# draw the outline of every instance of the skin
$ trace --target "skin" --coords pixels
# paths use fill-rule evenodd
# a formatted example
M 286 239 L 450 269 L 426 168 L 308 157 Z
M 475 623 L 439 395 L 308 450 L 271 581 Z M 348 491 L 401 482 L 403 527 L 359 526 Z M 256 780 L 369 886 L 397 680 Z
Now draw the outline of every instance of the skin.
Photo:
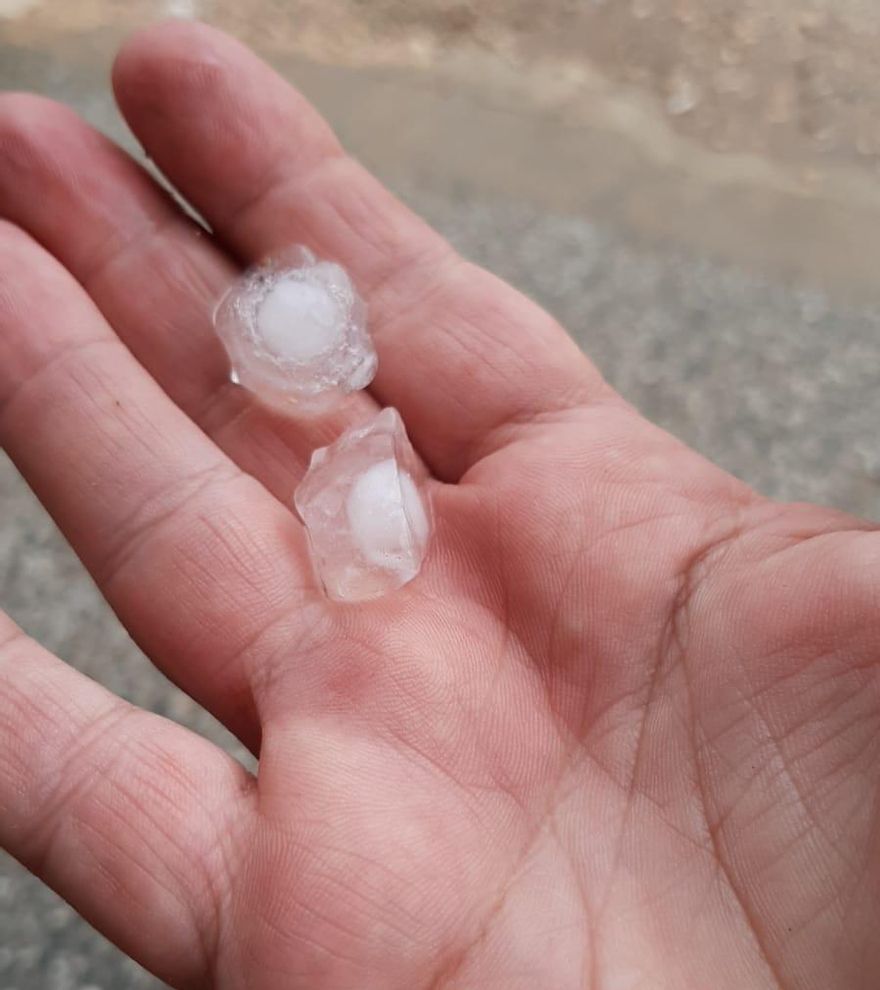
M 0 843 L 131 955 L 175 987 L 227 990 L 698 990 L 875 988 L 880 980 L 880 732 L 880 536 L 874 525 L 817 507 L 769 502 L 647 422 L 610 389 L 552 319 L 515 291 L 462 260 L 343 153 L 325 124 L 297 93 L 236 42 L 202 25 L 164 23 L 134 37 L 120 53 L 113 76 L 120 107 L 146 151 L 214 231 L 200 232 L 130 159 L 63 107 L 29 95 L 3 95 L 0 116 L 0 439 L 132 634 L 157 665 L 260 755 L 256 777 L 186 729 L 125 704 L 0 620 Z M 372 389 L 322 421 L 278 417 L 232 386 L 209 320 L 215 299 L 238 267 L 295 241 L 344 263 L 369 301 L 381 369 Z M 312 449 L 387 404 L 398 407 L 431 474 L 437 533 L 422 575 L 402 592 L 349 608 L 318 593 L 289 501 Z

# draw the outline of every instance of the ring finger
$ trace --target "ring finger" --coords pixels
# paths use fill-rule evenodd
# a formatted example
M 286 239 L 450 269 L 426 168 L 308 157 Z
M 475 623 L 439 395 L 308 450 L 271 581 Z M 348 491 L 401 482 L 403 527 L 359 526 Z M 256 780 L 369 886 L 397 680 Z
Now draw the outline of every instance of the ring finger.
M 127 351 L 85 293 L 61 265 L 21 230 L 0 220 L 0 442 L 66 535 L 131 633 L 159 667 L 255 750 L 260 739 L 254 690 L 262 669 L 257 659 L 278 638 L 295 654 L 304 629 L 317 630 L 322 607 L 308 572 L 302 527 L 259 483 L 240 470 L 169 400 Z M 307 609 L 319 610 L 306 621 Z

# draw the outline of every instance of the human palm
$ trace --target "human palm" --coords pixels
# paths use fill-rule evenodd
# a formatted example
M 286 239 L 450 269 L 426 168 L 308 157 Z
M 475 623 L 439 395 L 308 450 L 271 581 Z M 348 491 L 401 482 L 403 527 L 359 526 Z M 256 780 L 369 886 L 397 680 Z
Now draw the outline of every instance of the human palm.
M 878 825 L 880 607 L 880 539 L 874 526 L 818 508 L 770 503 L 645 421 L 608 388 L 552 320 L 506 286 L 463 262 L 348 159 L 304 101 L 238 44 L 201 25 L 161 25 L 128 43 L 114 74 L 120 106 L 150 155 L 211 224 L 212 237 L 190 223 L 133 162 L 63 108 L 30 96 L 4 96 L 0 110 L 0 414 L 1 441 L 72 542 L 128 628 L 158 665 L 260 755 L 257 777 L 187 730 L 130 707 L 44 652 L 4 620 L 0 661 L 0 841 L 126 950 L 174 986 L 240 990 L 590 990 L 875 987 L 880 981 L 880 831 Z M 231 385 L 210 327 L 211 307 L 236 266 L 298 241 L 345 263 L 369 299 L 381 368 L 373 390 L 322 421 L 278 418 Z M 312 450 L 379 405 L 397 405 L 430 472 L 437 528 L 430 557 L 416 582 L 383 600 L 349 607 L 327 602 L 316 589 L 289 499 Z

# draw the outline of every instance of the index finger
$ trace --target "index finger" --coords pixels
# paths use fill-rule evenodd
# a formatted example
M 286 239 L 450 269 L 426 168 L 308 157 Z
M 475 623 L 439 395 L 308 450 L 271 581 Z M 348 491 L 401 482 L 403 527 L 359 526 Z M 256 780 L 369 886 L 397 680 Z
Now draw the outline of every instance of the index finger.
M 547 414 L 588 403 L 611 392 L 556 321 L 515 290 L 458 257 L 443 239 L 403 206 L 341 148 L 326 123 L 299 93 L 241 44 L 205 25 L 172 22 L 155 26 L 135 36 L 122 50 L 113 73 L 117 99 L 132 129 L 167 176 L 207 219 L 218 236 L 242 258 L 252 261 L 298 240 L 345 264 L 366 292 L 381 366 L 373 390 L 380 401 L 398 407 L 419 450 L 439 477 L 454 481 L 481 456 L 501 445 L 514 427 L 525 427 Z

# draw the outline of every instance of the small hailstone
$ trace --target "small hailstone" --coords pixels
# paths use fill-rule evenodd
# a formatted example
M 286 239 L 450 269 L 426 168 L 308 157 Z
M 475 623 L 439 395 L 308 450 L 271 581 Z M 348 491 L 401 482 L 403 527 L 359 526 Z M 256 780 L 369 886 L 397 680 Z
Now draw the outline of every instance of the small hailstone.
M 232 365 L 232 380 L 257 394 L 261 398 L 276 405 L 293 403 L 307 411 L 321 411 L 346 394 L 366 387 L 375 375 L 377 358 L 366 329 L 366 308 L 342 266 L 318 259 L 306 248 L 296 247 L 246 272 L 224 296 L 215 313 L 215 328 L 226 349 Z
M 314 451 L 307 474 L 296 490 L 294 502 L 308 533 L 311 556 L 317 574 L 330 598 L 349 602 L 376 598 L 407 584 L 418 574 L 428 545 L 431 527 L 425 489 L 426 475 L 408 439 L 399 412 L 387 407 L 365 426 L 347 431 L 330 446 Z

